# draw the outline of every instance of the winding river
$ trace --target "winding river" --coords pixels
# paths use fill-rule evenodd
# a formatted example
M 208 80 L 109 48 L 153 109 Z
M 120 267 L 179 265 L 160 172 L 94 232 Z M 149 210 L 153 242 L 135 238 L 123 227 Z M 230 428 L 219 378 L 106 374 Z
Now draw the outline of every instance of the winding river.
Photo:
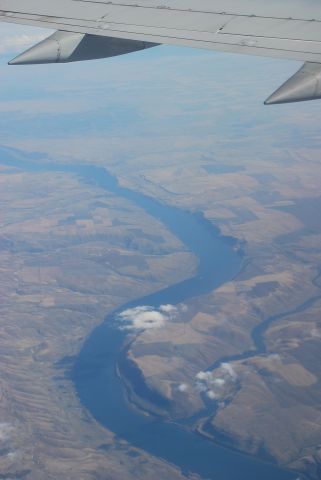
M 125 309 L 143 305 L 158 306 L 162 304 L 177 304 L 202 294 L 206 294 L 232 278 L 239 272 L 242 264 L 242 257 L 236 250 L 232 239 L 222 237 L 218 229 L 199 214 L 195 214 L 162 204 L 145 195 L 120 186 L 115 178 L 102 168 L 93 166 L 79 166 L 42 163 L 31 156 L 20 160 L 7 149 L 4 163 L 32 171 L 56 171 L 73 173 L 79 176 L 86 182 L 92 183 L 130 201 L 161 222 L 198 258 L 199 264 L 196 276 L 122 306 L 108 316 L 103 324 L 93 331 L 85 343 L 75 363 L 72 374 L 72 378 L 82 403 L 99 422 L 121 438 L 142 449 L 175 465 L 186 474 L 193 472 L 205 479 L 222 480 L 294 480 L 296 475 L 273 465 L 220 446 L 193 432 L 183 425 L 168 422 L 156 417 L 144 415 L 129 404 L 124 393 L 124 388 L 117 374 L 117 365 L 126 342 L 127 332 L 118 328 L 116 316 Z

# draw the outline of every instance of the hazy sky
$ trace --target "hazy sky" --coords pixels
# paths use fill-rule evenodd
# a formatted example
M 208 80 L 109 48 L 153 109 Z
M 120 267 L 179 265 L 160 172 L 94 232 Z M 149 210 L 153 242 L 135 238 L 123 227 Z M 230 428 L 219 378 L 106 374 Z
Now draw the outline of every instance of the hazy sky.
M 122 141 L 114 139 L 125 138 L 127 142 L 134 141 L 146 142 L 146 147 L 142 144 L 141 153 L 157 148 L 155 138 L 173 138 L 177 144 L 179 139 L 188 139 L 188 145 L 203 143 L 205 155 L 207 146 L 223 149 L 232 146 L 245 155 L 249 151 L 268 156 L 270 146 L 280 145 L 284 148 L 303 142 L 310 146 L 319 144 L 320 101 L 284 106 L 265 107 L 262 103 L 274 90 L 299 68 L 300 64 L 296 62 L 227 54 L 187 48 L 161 47 L 116 58 L 75 64 L 38 66 L 8 66 L 7 61 L 50 32 L 38 29 L 0 23 L 0 68 L 1 80 L 0 101 L 0 143 L 22 146 L 26 142 L 79 137 L 79 143 L 91 138 L 101 138 L 121 149 Z

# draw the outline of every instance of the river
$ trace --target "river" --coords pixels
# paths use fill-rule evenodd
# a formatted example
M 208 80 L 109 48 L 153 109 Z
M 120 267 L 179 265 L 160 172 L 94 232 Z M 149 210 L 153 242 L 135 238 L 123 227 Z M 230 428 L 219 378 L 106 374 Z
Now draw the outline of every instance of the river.
M 91 183 L 130 201 L 161 222 L 198 258 L 199 264 L 197 273 L 194 277 L 178 283 L 155 293 L 136 300 L 120 307 L 115 311 L 108 315 L 104 323 L 93 331 L 85 343 L 74 365 L 72 377 L 81 402 L 98 421 L 121 438 L 142 449 L 175 465 L 186 474 L 193 472 L 205 479 L 222 480 L 294 480 L 297 475 L 273 465 L 252 457 L 240 454 L 232 449 L 224 448 L 189 430 L 186 426 L 165 421 L 160 418 L 146 415 L 133 408 L 128 402 L 123 385 L 117 373 L 117 364 L 125 347 L 128 333 L 118 328 L 117 315 L 123 310 L 137 306 L 146 305 L 157 307 L 163 304 L 178 304 L 192 298 L 209 292 L 233 278 L 241 270 L 242 256 L 236 251 L 235 243 L 232 239 L 221 236 L 219 230 L 199 214 L 186 211 L 160 203 L 152 198 L 119 185 L 116 178 L 109 174 L 104 168 L 93 166 L 84 166 L 43 163 L 30 155 L 20 160 L 8 149 L 3 163 L 32 171 L 55 171 L 72 173 L 80 176 L 83 181 Z

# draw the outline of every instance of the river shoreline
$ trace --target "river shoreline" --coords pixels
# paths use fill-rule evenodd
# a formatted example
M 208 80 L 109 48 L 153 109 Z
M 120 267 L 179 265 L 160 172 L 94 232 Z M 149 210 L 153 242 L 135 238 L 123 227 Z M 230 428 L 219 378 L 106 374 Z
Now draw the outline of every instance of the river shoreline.
M 250 458 L 254 458 L 263 464 L 268 465 L 274 465 L 277 467 L 276 461 L 266 452 L 262 450 L 257 454 L 253 454 L 247 453 L 238 448 L 235 440 L 227 435 L 224 434 L 212 426 L 208 425 L 209 421 L 208 419 L 202 420 L 193 425 L 188 427 L 179 423 L 178 421 L 173 420 L 170 416 L 166 416 L 166 412 L 161 410 L 158 413 L 151 408 L 150 408 L 153 404 L 146 403 L 146 408 L 144 405 L 144 399 L 133 393 L 135 387 L 126 375 L 126 373 L 121 373 L 118 367 L 117 369 L 117 373 L 120 380 L 123 384 L 125 388 L 125 394 L 130 407 L 147 416 L 156 416 L 160 418 L 165 422 L 172 423 L 191 431 L 203 438 L 216 445 L 225 449 L 231 450 L 237 454 Z M 310 477 L 304 475 L 300 472 L 296 473 L 301 476 L 301 480 L 310 480 Z
M 165 422 L 172 423 L 191 431 L 215 445 L 234 452 L 237 454 L 256 460 L 264 465 L 273 465 L 278 467 L 278 465 L 274 458 L 267 452 L 262 449 L 257 453 L 248 453 L 238 447 L 236 440 L 232 437 L 221 432 L 210 424 L 210 418 L 202 418 L 195 420 L 190 424 L 172 419 L 165 409 L 155 405 L 154 403 L 141 396 L 136 393 L 137 387 L 135 384 L 135 378 L 131 380 L 131 376 L 126 371 L 126 366 L 124 369 L 124 361 L 122 358 L 122 368 L 119 367 L 119 362 L 117 362 L 117 374 L 120 381 L 124 387 L 124 394 L 130 407 L 143 415 L 156 417 Z M 290 474 L 293 472 L 300 476 L 301 480 L 312 480 L 312 478 L 301 472 L 295 472 L 292 470 L 288 470 Z M 120 356 L 125 356 L 130 344 L 121 352 Z M 214 411 L 212 418 L 217 414 Z M 147 384 L 144 388 L 148 389 Z M 286 467 L 280 467 L 286 469 Z
M 82 180 L 127 199 L 143 209 L 147 213 L 162 222 L 199 260 L 198 272 L 195 276 L 147 296 L 128 303 L 120 307 L 106 318 L 105 322 L 94 330 L 87 339 L 75 362 L 71 375 L 78 397 L 83 405 L 99 423 L 130 443 L 180 468 L 184 473 L 193 472 L 204 478 L 234 480 L 270 480 L 292 480 L 293 474 L 271 465 L 267 465 L 214 444 L 196 434 L 185 427 L 175 424 L 132 410 L 124 394 L 124 386 L 117 372 L 117 362 L 126 342 L 127 334 L 115 326 L 115 317 L 121 310 L 141 305 L 157 306 L 168 303 L 176 305 L 186 300 L 212 291 L 233 278 L 241 269 L 243 260 L 240 254 L 236 251 L 238 243 L 229 237 L 222 236 L 217 228 L 204 218 L 201 213 L 195 214 L 159 203 L 154 199 L 145 195 L 120 186 L 116 178 L 109 174 L 104 168 L 87 165 L 76 166 L 47 163 L 43 164 L 36 160 L 23 161 L 15 159 L 7 163 L 32 171 L 48 171 L 72 173 L 79 176 Z
M 117 324 L 117 315 L 122 310 L 144 305 L 158 306 L 165 303 L 172 303 L 176 305 L 187 298 L 185 288 L 182 296 L 181 286 L 188 287 L 192 281 L 199 285 L 199 279 L 203 277 L 199 271 L 197 277 L 173 286 L 138 300 L 122 307 L 115 313 L 107 318 L 102 328 L 106 332 L 97 331 L 93 333 L 78 360 L 87 361 L 90 349 L 92 355 L 99 355 L 99 347 L 97 353 L 97 341 L 101 342 L 102 335 L 105 339 L 104 351 L 108 351 L 110 345 L 114 349 L 115 343 L 113 337 L 118 328 L 118 334 L 123 336 L 115 354 L 115 375 L 110 375 L 110 365 L 105 365 L 109 373 L 104 376 L 105 386 L 98 381 L 86 379 L 84 383 L 74 378 L 75 384 L 82 403 L 88 408 L 98 421 L 137 447 L 145 449 L 182 469 L 186 468 L 204 478 L 215 478 L 218 473 L 229 480 L 239 479 L 240 463 L 244 470 L 247 480 L 256 479 L 258 474 L 263 479 L 273 478 L 278 479 L 293 479 L 293 473 L 284 470 L 265 462 L 258 458 L 248 456 L 211 440 L 194 432 L 190 426 L 168 421 L 168 417 L 164 420 L 165 404 L 156 412 L 153 408 L 153 402 L 148 397 L 150 392 L 143 386 L 144 395 L 139 395 L 139 389 L 135 383 L 136 375 L 133 382 L 133 372 L 129 375 L 124 375 L 123 366 L 119 368 L 120 357 L 125 356 L 131 342 L 127 337 L 128 333 L 120 330 Z M 115 411 L 109 412 L 112 400 L 105 391 L 109 389 L 112 384 L 114 400 L 117 396 L 117 407 L 122 403 L 123 414 L 129 415 L 132 426 L 129 433 L 127 424 L 123 429 L 121 416 L 115 423 Z M 183 458 L 175 451 L 184 438 L 186 453 Z M 88 381 L 93 382 L 95 391 L 92 395 L 88 394 Z M 106 413 L 102 413 L 100 403 L 97 399 L 97 395 L 106 405 Z M 163 445 L 152 444 L 159 436 L 163 437 Z M 76 374 L 86 369 L 83 365 L 79 364 L 75 369 Z M 197 457 L 201 458 L 208 455 L 208 463 L 200 462 Z M 207 292 L 209 287 L 206 283 L 202 282 L 200 290 L 205 286 Z M 217 458 L 218 464 L 213 466 L 212 458 Z M 216 288 L 223 283 L 216 281 Z M 239 270 L 229 277 L 233 279 Z M 177 289 L 177 297 L 171 293 Z M 137 398 L 131 396 L 134 390 Z M 140 387 L 143 380 L 140 376 Z M 140 399 L 144 398 L 142 406 Z M 133 437 L 133 428 L 135 432 Z

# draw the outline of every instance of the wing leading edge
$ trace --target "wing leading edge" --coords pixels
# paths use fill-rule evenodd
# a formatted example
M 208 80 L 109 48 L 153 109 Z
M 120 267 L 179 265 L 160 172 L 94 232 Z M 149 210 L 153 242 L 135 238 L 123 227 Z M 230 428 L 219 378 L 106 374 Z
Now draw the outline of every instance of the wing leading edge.
M 11 22 L 46 27 L 59 30 L 55 34 L 12 61 L 12 64 L 63 62 L 84 60 L 114 56 L 139 50 L 159 44 L 181 45 L 230 52 L 306 61 L 303 68 L 266 101 L 267 104 L 316 99 L 321 97 L 321 10 L 315 0 L 270 0 L 267 6 L 265 0 L 186 0 L 136 0 L 52 0 L 0 0 L 0 21 Z

